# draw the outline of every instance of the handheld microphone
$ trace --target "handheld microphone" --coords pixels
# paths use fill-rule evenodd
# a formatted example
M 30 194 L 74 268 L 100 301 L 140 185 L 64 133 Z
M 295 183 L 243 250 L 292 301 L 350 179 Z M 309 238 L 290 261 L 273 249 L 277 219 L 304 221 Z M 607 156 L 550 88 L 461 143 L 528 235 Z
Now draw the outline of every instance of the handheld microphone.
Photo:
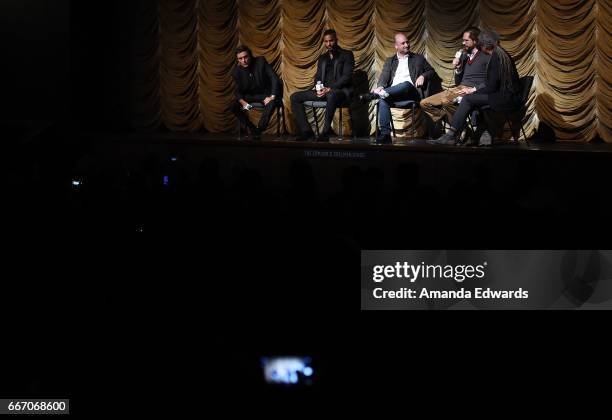
M 454 58 L 459 59 L 460 61 L 462 54 L 463 56 L 464 52 L 462 48 L 455 53 Z M 454 76 L 455 72 L 455 68 L 454 67 L 451 73 L 451 77 L 448 84 L 450 87 L 453 83 Z

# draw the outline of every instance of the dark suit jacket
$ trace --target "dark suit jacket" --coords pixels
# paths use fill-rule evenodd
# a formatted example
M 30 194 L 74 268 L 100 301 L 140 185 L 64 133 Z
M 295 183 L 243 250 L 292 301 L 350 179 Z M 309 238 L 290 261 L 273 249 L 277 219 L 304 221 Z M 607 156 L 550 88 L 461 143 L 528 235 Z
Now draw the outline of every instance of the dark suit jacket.
M 419 76 L 423 75 L 425 80 L 425 84 L 423 87 L 424 91 L 428 82 L 437 76 L 435 71 L 429 64 L 423 55 L 411 52 L 408 53 L 408 63 L 411 79 L 412 77 L 413 84 Z M 385 62 L 380 76 L 378 85 L 384 88 L 391 86 L 398 66 L 399 61 L 396 53 L 393 56 L 388 58 Z
M 487 69 L 485 82 L 485 86 L 477 89 L 476 94 L 489 94 L 489 104 L 493 110 L 501 112 L 508 112 L 513 111 L 520 107 L 520 83 L 518 73 L 515 64 L 511 57 L 512 65 L 512 91 L 501 91 L 501 80 L 499 74 L 499 69 L 500 63 L 499 58 L 495 52 L 491 56 Z M 508 54 L 503 48 L 502 50 L 504 54 Z
M 280 100 L 282 91 L 280 80 L 271 66 L 264 57 L 253 57 L 251 64 L 248 70 L 252 73 L 256 84 L 266 95 L 276 95 L 276 100 Z M 234 79 L 236 87 L 236 99 L 243 99 L 244 95 L 249 93 L 244 91 L 248 88 L 243 75 L 248 75 L 248 71 L 245 71 L 237 66 L 234 70 L 232 75 Z
M 330 87 L 333 89 L 339 89 L 344 91 L 349 98 L 353 92 L 352 80 L 354 65 L 355 64 L 353 52 L 337 47 L 334 52 L 334 65 L 332 69 L 327 68 L 326 52 L 318 60 L 317 70 L 314 81 L 325 81 L 327 72 L 332 70 L 334 77 L 334 83 L 325 87 Z

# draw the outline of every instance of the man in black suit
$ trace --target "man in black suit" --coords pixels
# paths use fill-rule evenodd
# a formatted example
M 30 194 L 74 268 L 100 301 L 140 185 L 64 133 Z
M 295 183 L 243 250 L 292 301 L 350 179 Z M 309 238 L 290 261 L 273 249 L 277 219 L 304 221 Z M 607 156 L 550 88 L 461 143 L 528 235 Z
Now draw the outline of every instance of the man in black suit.
M 410 51 L 410 44 L 405 34 L 399 33 L 395 35 L 395 44 L 396 54 L 386 60 L 380 76 L 378 86 L 369 93 L 360 96 L 361 101 L 379 99 L 379 120 L 380 132 L 376 143 L 391 143 L 390 131 L 391 113 L 391 105 L 396 102 L 407 100 L 412 100 L 418 103 L 422 98 L 417 88 L 421 88 L 436 75 L 435 71 L 423 56 Z
M 512 59 L 506 51 L 498 45 L 499 36 L 491 31 L 484 31 L 480 34 L 479 43 L 479 49 L 490 57 L 487 67 L 485 81 L 483 86 L 471 87 L 465 87 L 461 93 L 463 98 L 458 109 L 453 116 L 450 130 L 445 134 L 436 140 L 428 141 L 432 144 L 452 145 L 457 142 L 460 134 L 464 127 L 467 116 L 475 109 L 488 104 L 494 112 L 512 112 L 520 107 L 520 82 L 516 67 Z M 484 124 L 479 124 L 475 138 L 479 139 L 479 145 L 489 146 L 493 143 L 489 131 L 485 129 Z
M 282 100 L 281 95 L 281 85 L 280 80 L 271 66 L 264 57 L 253 57 L 249 48 L 245 46 L 239 46 L 236 50 L 236 55 L 238 64 L 232 75 L 234 79 L 236 87 L 236 101 L 232 104 L 231 109 L 241 123 L 249 128 L 253 139 L 259 140 L 263 131 L 267 128 L 269 121 L 276 104 Z M 259 102 L 263 103 L 265 107 L 257 126 L 252 123 L 245 111 L 250 110 L 250 102 Z
M 299 132 L 296 140 L 305 141 L 315 137 L 312 128 L 308 122 L 303 106 L 304 101 L 327 101 L 327 106 L 324 129 L 318 141 L 329 141 L 329 134 L 332 120 L 338 105 L 350 99 L 352 92 L 352 76 L 354 65 L 354 56 L 352 52 L 339 47 L 337 43 L 337 36 L 335 30 L 329 29 L 323 33 L 323 40 L 326 51 L 319 59 L 314 82 L 322 81 L 324 88 L 319 92 L 311 90 L 296 92 L 291 96 L 291 105 L 294 118 Z

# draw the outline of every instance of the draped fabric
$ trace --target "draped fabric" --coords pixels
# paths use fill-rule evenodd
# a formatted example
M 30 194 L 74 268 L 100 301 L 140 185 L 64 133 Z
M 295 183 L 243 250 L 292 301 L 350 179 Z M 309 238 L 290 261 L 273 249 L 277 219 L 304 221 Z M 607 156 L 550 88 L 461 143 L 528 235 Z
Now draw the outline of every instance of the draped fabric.
M 481 2 L 479 11 L 482 26 L 495 29 L 501 36 L 503 46 L 513 58 L 520 76 L 536 76 L 536 44 L 535 40 L 536 34 L 536 24 L 535 3 L 526 1 L 522 2 L 508 2 L 504 0 L 490 0 Z M 527 105 L 526 119 L 524 121 L 526 133 L 532 133 L 537 126 L 536 116 L 535 87 L 532 87 Z
M 592 138 L 596 128 L 595 111 L 596 107 L 595 58 L 595 2 L 564 1 L 559 3 L 555 0 L 540 0 L 537 5 L 537 14 L 541 22 L 536 40 L 539 47 L 538 73 L 540 77 L 537 100 L 539 116 L 544 121 L 555 121 L 558 129 L 557 135 L 562 139 L 581 138 Z
M 438 74 L 442 79 L 444 87 L 449 87 L 454 84 L 452 61 L 456 52 L 461 46 L 463 30 L 470 26 L 478 26 L 478 0 L 453 0 L 441 1 L 427 0 L 426 23 L 428 32 L 426 46 L 427 58 L 429 62 L 436 70 Z
M 169 129 L 180 131 L 192 131 L 200 128 L 202 118 L 199 105 L 198 96 L 199 85 L 198 80 L 199 61 L 197 55 L 198 39 L 197 34 L 198 23 L 197 4 L 196 0 L 161 0 L 160 7 L 161 87 L 161 110 L 163 121 Z
M 416 53 L 425 54 L 426 35 L 425 2 L 410 0 L 395 1 L 391 0 L 381 0 L 376 2 L 375 26 L 376 42 L 376 65 L 372 73 L 372 85 L 377 86 L 378 78 L 386 59 L 396 53 L 394 46 L 394 37 L 397 32 L 405 33 L 411 44 L 411 50 Z M 410 112 L 392 108 L 392 115 L 395 128 L 406 133 L 412 122 L 409 118 Z M 371 121 L 374 128 L 374 115 Z M 420 135 L 425 131 L 419 130 Z M 421 120 L 417 117 L 417 122 Z
M 245 0 L 239 2 L 237 29 L 238 29 L 239 43 L 248 45 L 254 56 L 264 56 L 276 71 L 279 76 L 283 74 L 283 63 L 282 20 L 280 4 L 279 0 Z M 276 127 L 276 114 L 275 112 L 270 121 L 270 127 Z M 227 56 L 230 60 L 230 68 L 236 57 L 232 54 Z M 258 111 L 252 111 L 258 120 L 262 114 Z M 284 98 L 284 106 L 289 107 L 286 95 Z M 227 99 L 234 100 L 234 95 L 230 95 Z M 230 47 L 232 51 L 235 45 Z M 225 115 L 227 118 L 227 112 L 225 109 Z
M 200 71 L 199 72 L 199 81 L 201 88 L 199 92 L 199 102 L 204 118 L 204 125 L 207 130 L 214 132 L 226 131 L 229 127 L 228 109 L 233 99 L 234 89 L 230 72 L 235 62 L 235 55 L 233 51 L 238 42 L 237 23 L 237 7 L 235 3 L 217 0 L 199 1 L 198 14 L 200 25 L 198 29 Z
M 313 79 L 316 72 L 316 62 L 323 51 L 322 40 L 322 33 L 326 26 L 327 14 L 324 0 L 309 1 L 291 0 L 283 0 L 281 6 L 283 53 L 283 69 L 281 76 L 284 82 L 284 96 L 283 100 L 286 108 L 287 124 L 290 131 L 294 133 L 294 126 L 291 114 L 289 97 L 294 92 L 314 86 Z
M 612 142 L 612 45 L 612 38 L 611 34 L 612 28 L 612 1 L 608 0 L 597 1 L 596 26 L 596 56 L 597 60 L 595 70 L 598 80 L 596 88 L 597 110 L 597 133 L 607 142 Z
M 612 0 L 260 0 L 141 0 L 139 22 L 134 25 L 135 38 L 133 59 L 135 83 L 132 94 L 133 125 L 140 129 L 155 129 L 162 125 L 171 130 L 226 132 L 236 130 L 236 120 L 228 111 L 234 90 L 231 73 L 235 65 L 235 47 L 242 43 L 248 45 L 256 56 L 265 56 L 282 79 L 288 130 L 294 132 L 289 97 L 294 92 L 312 87 L 318 57 L 323 52 L 322 33 L 327 27 L 336 29 L 340 46 L 354 51 L 356 62 L 355 84 L 357 93 L 362 93 L 376 85 L 385 59 L 394 54 L 393 35 L 404 31 L 411 43 L 412 51 L 425 54 L 447 88 L 453 81 L 451 63 L 455 52 L 460 48 L 463 29 L 471 25 L 493 29 L 501 35 L 501 45 L 514 57 L 520 76 L 535 76 L 527 105 L 528 111 L 524 121 L 528 137 L 547 126 L 554 131 L 559 140 L 588 142 L 598 137 L 611 143 L 612 67 Z M 361 135 L 374 131 L 374 108 L 370 106 L 355 106 L 353 118 L 355 128 Z M 408 128 L 411 122 L 395 112 L 396 122 Z
M 141 130 L 155 130 L 160 127 L 162 120 L 161 114 L 160 71 L 159 12 L 159 6 L 157 2 L 152 3 L 145 0 L 139 0 L 135 6 L 136 13 L 139 17 L 131 27 L 132 51 L 130 67 L 132 80 L 130 96 L 131 104 L 131 117 L 134 128 Z

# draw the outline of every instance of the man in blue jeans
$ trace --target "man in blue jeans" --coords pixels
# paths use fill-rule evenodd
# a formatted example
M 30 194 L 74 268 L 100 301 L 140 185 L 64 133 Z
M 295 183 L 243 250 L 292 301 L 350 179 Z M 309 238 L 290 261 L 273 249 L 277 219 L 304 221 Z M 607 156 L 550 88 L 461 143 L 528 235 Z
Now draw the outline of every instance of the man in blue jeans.
M 393 103 L 408 100 L 413 100 L 419 104 L 421 97 L 417 89 L 422 86 L 436 75 L 435 71 L 423 56 L 410 51 L 410 44 L 404 33 L 397 33 L 395 37 L 395 44 L 396 54 L 385 61 L 379 80 L 379 86 L 373 89 L 371 93 L 360 95 L 360 100 L 365 101 L 379 99 L 379 119 L 380 133 L 376 140 L 377 143 L 391 143 L 391 112 L 390 107 Z

